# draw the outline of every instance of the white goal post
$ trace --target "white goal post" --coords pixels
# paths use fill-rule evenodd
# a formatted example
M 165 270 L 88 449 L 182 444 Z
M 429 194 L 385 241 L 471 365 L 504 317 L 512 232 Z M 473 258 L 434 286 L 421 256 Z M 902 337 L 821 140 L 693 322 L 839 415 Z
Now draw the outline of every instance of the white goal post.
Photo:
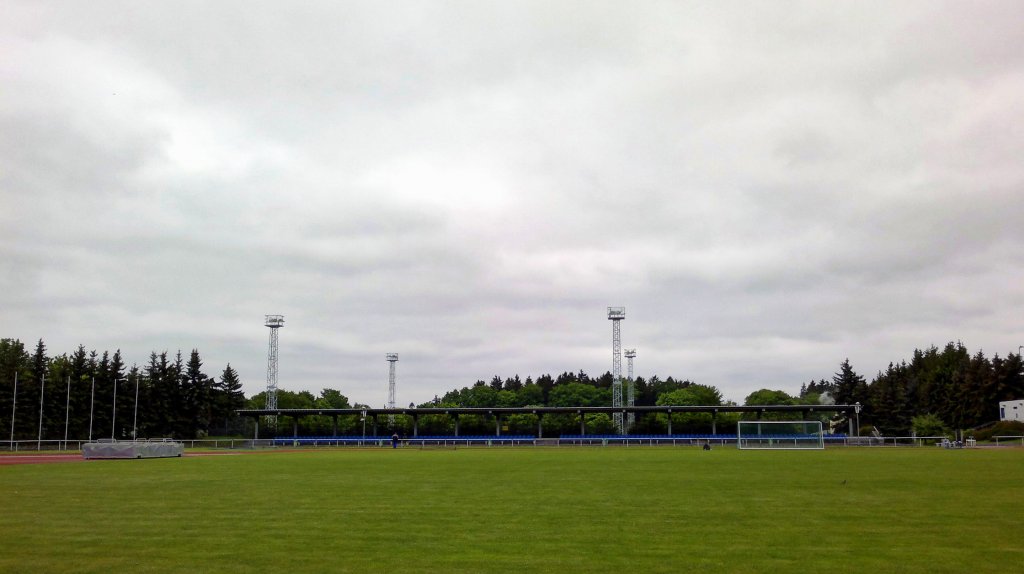
M 772 421 L 759 420 L 755 421 L 739 421 L 737 425 L 737 448 L 745 450 L 789 450 L 824 449 L 824 435 L 821 421 Z

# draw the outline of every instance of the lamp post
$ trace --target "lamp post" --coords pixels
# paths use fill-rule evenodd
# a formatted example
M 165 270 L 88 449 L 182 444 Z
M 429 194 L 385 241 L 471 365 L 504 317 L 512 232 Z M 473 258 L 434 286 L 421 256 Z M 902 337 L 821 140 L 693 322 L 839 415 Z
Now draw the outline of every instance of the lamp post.
M 115 378 L 114 381 L 113 397 L 112 416 L 112 426 L 111 439 L 115 441 L 116 417 L 116 402 L 117 386 L 119 381 L 128 379 L 124 378 Z
M 859 414 L 862 407 L 860 402 L 855 403 L 856 425 L 856 436 L 859 437 L 860 435 L 860 431 Z
M 39 423 L 37 441 L 37 451 L 41 451 L 41 438 L 42 434 L 43 414 L 43 403 L 45 383 L 45 373 L 43 373 L 41 377 L 40 396 L 40 406 Z

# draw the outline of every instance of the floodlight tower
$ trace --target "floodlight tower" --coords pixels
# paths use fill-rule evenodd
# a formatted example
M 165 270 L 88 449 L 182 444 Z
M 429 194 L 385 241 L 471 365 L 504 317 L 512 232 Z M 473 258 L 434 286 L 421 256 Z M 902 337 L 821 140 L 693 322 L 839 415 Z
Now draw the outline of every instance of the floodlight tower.
M 613 322 L 613 336 L 612 401 L 612 408 L 622 407 L 621 352 L 620 321 L 625 318 L 625 307 L 608 307 L 608 319 Z M 614 412 L 613 419 L 616 427 L 619 434 L 624 433 L 622 412 Z
M 387 409 L 396 409 L 396 366 L 395 364 L 398 360 L 398 353 L 386 353 L 386 359 L 389 363 L 389 377 L 388 400 Z M 389 427 L 393 428 L 395 423 L 395 418 L 394 414 L 389 414 L 388 418 L 389 422 Z
M 278 329 L 282 327 L 284 323 L 283 315 L 265 315 L 265 326 L 270 328 L 270 333 L 268 353 L 267 385 L 266 402 L 266 409 L 277 409 L 277 396 L 276 396 L 278 376 Z
M 627 359 L 628 369 L 627 398 L 627 406 L 631 407 L 635 406 L 635 386 L 633 366 L 636 355 L 636 349 L 625 349 L 624 354 Z M 627 431 L 631 431 L 635 421 L 635 413 L 631 412 L 627 416 L 627 422 L 626 427 Z

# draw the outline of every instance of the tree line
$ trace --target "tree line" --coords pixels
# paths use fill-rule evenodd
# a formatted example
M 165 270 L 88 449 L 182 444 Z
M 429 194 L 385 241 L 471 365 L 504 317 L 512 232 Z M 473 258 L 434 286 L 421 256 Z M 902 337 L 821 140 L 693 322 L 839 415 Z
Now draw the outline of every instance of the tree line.
M 942 348 L 915 349 L 909 362 L 892 363 L 869 382 L 855 371 L 847 358 L 831 378 L 804 383 L 796 394 L 776 389 L 759 389 L 745 397 L 743 405 L 861 404 L 860 415 L 815 415 L 836 432 L 848 432 L 851 417 L 856 417 L 863 435 L 877 429 L 885 436 L 897 436 L 942 434 L 951 429 L 971 429 L 998 421 L 998 402 L 1024 398 L 1024 363 L 1020 354 L 988 357 L 980 350 L 972 354 L 961 342 L 950 342 Z M 420 406 L 511 407 L 540 406 L 611 406 L 611 372 L 593 378 L 582 372 L 522 379 L 518 375 L 508 378 L 494 377 L 488 382 L 479 379 L 473 386 L 452 390 Z M 729 405 L 718 388 L 678 378 L 635 377 L 635 405 Z M 707 413 L 678 413 L 671 415 L 673 432 L 710 432 L 713 416 Z M 637 417 L 629 432 L 638 434 L 655 434 L 668 432 L 668 414 L 647 414 Z M 576 415 L 544 417 L 545 432 L 576 433 L 580 427 Z M 609 415 L 591 414 L 585 422 L 589 433 L 613 433 L 615 428 Z M 734 432 L 736 421 L 754 416 L 720 412 L 714 419 L 718 432 Z M 521 420 L 511 417 L 506 430 L 533 433 L 536 428 L 535 418 L 524 415 Z M 461 420 L 461 427 L 484 432 L 493 432 L 493 422 Z M 432 422 L 439 435 L 450 429 L 452 422 L 441 419 Z M 793 418 L 788 414 L 763 414 L 766 419 Z
M 15 440 L 35 439 L 39 434 L 40 397 L 42 401 L 42 439 L 85 438 L 131 438 L 134 429 L 138 437 L 172 437 L 181 439 L 250 433 L 251 421 L 235 416 L 236 408 L 265 408 L 266 392 L 245 398 L 237 372 L 228 363 L 217 379 L 206 374 L 198 350 L 193 349 L 186 360 L 181 353 L 151 352 L 147 365 L 126 366 L 120 352 L 87 352 L 82 344 L 73 352 L 50 357 L 41 339 L 31 354 L 18 339 L 0 339 L 0 431 L 10 431 L 13 411 Z M 998 402 L 1024 398 L 1024 365 L 1020 355 L 986 357 L 981 351 L 971 354 L 960 342 L 914 351 L 910 362 L 892 363 L 868 382 L 846 359 L 832 377 L 804 383 L 795 394 L 776 389 L 760 389 L 745 397 L 744 405 L 861 403 L 860 429 L 877 429 L 891 437 L 934 429 L 967 429 L 998 420 Z M 437 396 L 418 407 L 537 407 L 611 406 L 613 374 L 593 376 L 581 371 L 525 378 L 496 376 Z M 729 405 L 718 388 L 683 379 L 654 376 L 633 379 L 635 405 Z M 335 389 L 325 388 L 317 396 L 307 391 L 277 390 L 279 408 L 363 408 Z M 673 413 L 672 432 L 710 433 L 713 419 L 718 432 L 733 432 L 740 413 Z M 358 435 L 369 431 L 366 421 L 350 417 L 316 416 L 299 420 L 300 435 L 328 435 L 336 428 L 341 435 Z M 637 414 L 629 432 L 637 434 L 660 434 L 668 431 L 668 414 Z M 547 415 L 542 421 L 545 436 L 579 433 L 579 417 L 574 415 Z M 454 420 L 445 416 L 421 416 L 418 429 L 421 435 L 454 433 Z M 502 431 L 511 434 L 535 434 L 537 419 L 532 415 L 513 415 L 502 421 Z M 493 434 L 495 421 L 482 417 L 460 417 L 460 434 Z M 589 413 L 585 421 L 588 433 L 609 434 L 616 432 L 611 416 Z M 850 422 L 843 415 L 826 421 L 838 432 L 846 432 Z M 397 416 L 394 431 L 412 433 L 412 420 Z M 277 428 L 264 424 L 265 432 L 291 434 L 291 424 Z M 771 419 L 788 415 L 764 415 Z
M 920 434 L 930 434 L 949 429 L 973 429 L 999 420 L 998 402 L 1024 398 L 1024 362 L 1019 354 L 1010 353 L 1004 358 L 996 354 L 990 359 L 980 350 L 973 354 L 960 342 L 950 342 L 941 349 L 932 346 L 924 350 L 915 349 L 909 362 L 891 363 L 869 383 L 845 360 L 830 381 L 821 380 L 802 385 L 799 396 L 789 399 L 798 403 L 827 397 L 842 405 L 859 403 L 863 406 L 860 416 L 861 428 L 876 427 L 885 436 L 906 436 L 915 430 Z
M 50 356 L 41 338 L 31 353 L 20 340 L 0 338 L 0 431 L 9 436 L 12 429 L 15 440 L 41 439 L 46 440 L 115 438 L 120 439 L 158 437 L 195 438 L 214 433 L 232 432 L 239 422 L 234 412 L 246 404 L 237 372 L 228 363 L 218 379 L 207 375 L 198 351 L 193 349 L 186 361 L 180 351 L 172 357 L 166 352 L 151 353 L 148 364 L 127 366 L 120 353 L 88 351 L 81 344 L 73 353 Z
M 488 382 L 479 379 L 473 385 L 450 391 L 419 407 L 537 407 L 611 406 L 613 375 L 609 372 L 593 378 L 582 370 L 577 372 L 564 372 L 556 376 L 545 374 L 534 379 L 528 376 L 524 381 L 519 375 L 506 378 L 495 376 Z M 723 405 L 721 392 L 716 388 L 669 376 L 663 380 L 656 375 L 647 379 L 637 376 L 633 381 L 635 406 L 647 406 L 671 404 Z M 545 436 L 580 433 L 579 415 L 544 415 L 542 421 Z M 667 414 L 647 414 L 636 417 L 629 431 L 636 434 L 665 433 L 668 425 Z M 710 426 L 710 414 L 673 414 L 673 432 L 696 432 Z M 525 414 L 508 416 L 501 431 L 515 434 L 536 434 L 537 417 Z M 607 413 L 585 414 L 585 424 L 588 434 L 611 434 L 616 432 L 614 421 Z M 460 421 L 460 434 L 494 434 L 494 422 L 478 416 L 461 416 Z M 447 417 L 420 417 L 420 434 L 451 434 L 455 423 Z M 726 424 L 735 417 L 722 414 L 719 420 Z M 627 401 L 628 381 L 623 384 L 623 402 Z

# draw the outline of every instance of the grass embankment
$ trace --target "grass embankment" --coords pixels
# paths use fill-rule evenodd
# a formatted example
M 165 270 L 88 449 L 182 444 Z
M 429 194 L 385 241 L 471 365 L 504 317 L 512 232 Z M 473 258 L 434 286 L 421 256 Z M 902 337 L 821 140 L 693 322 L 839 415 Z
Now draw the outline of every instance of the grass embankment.
M 0 467 L 5 506 L 0 516 L 0 572 L 395 572 L 484 571 L 787 572 L 1015 572 L 1024 561 L 1024 552 L 1016 535 L 1024 508 L 1024 450 L 848 449 L 808 452 L 740 452 L 730 449 L 651 448 L 339 450 L 129 461 L 93 461 L 83 464 Z

